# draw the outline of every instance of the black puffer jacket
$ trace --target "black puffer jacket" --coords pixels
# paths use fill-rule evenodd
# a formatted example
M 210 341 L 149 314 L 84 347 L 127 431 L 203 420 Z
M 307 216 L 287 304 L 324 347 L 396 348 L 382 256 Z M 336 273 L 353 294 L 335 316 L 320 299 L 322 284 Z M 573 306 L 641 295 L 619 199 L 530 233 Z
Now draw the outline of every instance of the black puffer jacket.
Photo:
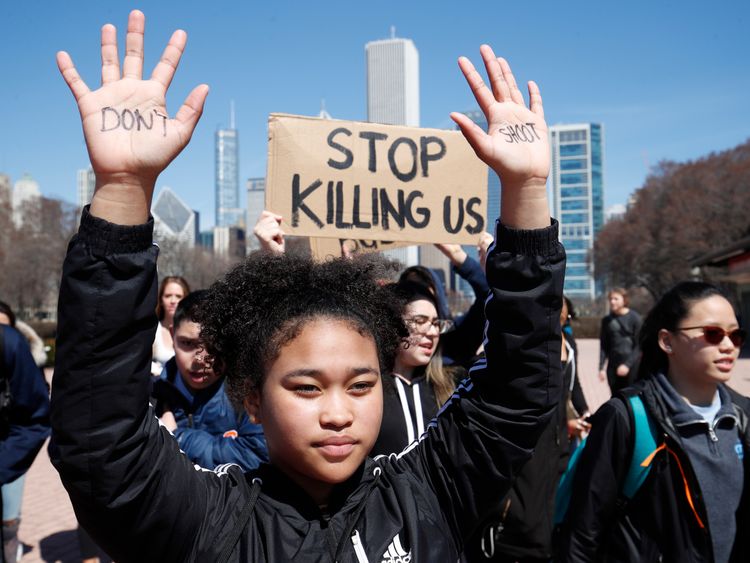
M 661 447 L 653 460 L 652 469 L 632 500 L 626 502 L 621 494 L 621 486 L 627 473 L 633 449 L 630 417 L 625 402 L 618 398 L 611 399 L 597 411 L 592 420 L 592 430 L 581 456 L 575 476 L 567 523 L 561 536 L 561 547 L 557 560 L 568 562 L 601 561 L 644 562 L 657 561 L 681 563 L 714 561 L 714 556 L 706 511 L 698 481 L 660 391 L 653 375 L 624 391 L 624 395 L 638 393 L 657 428 L 657 445 Z M 744 488 L 736 515 L 737 530 L 731 561 L 743 562 L 750 561 L 748 549 L 748 518 L 750 511 L 749 475 L 750 429 L 748 422 L 748 399 L 725 387 L 731 397 L 738 434 L 743 446 Z
M 556 226 L 535 231 L 514 231 L 500 226 L 487 268 L 493 296 L 487 301 L 487 361 L 478 365 L 431 424 L 420 442 L 398 456 L 366 461 L 352 477 L 336 489 L 325 514 L 283 474 L 270 465 L 245 475 L 236 465 L 219 472 L 196 470 L 147 408 L 151 345 L 155 326 L 157 248 L 151 244 L 152 224 L 123 228 L 92 217 L 85 210 L 79 233 L 71 243 L 64 267 L 60 299 L 57 361 L 52 400 L 53 438 L 57 446 L 53 461 L 73 502 L 80 522 L 115 561 L 216 562 L 225 545 L 232 547 L 230 561 L 276 562 L 291 561 L 456 561 L 466 539 L 480 519 L 506 493 L 518 468 L 528 459 L 557 402 L 560 391 L 560 345 L 559 318 L 565 261 Z M 239 525 L 240 515 L 259 485 L 261 491 L 247 524 Z M 233 531 L 239 532 L 238 542 L 228 541 Z

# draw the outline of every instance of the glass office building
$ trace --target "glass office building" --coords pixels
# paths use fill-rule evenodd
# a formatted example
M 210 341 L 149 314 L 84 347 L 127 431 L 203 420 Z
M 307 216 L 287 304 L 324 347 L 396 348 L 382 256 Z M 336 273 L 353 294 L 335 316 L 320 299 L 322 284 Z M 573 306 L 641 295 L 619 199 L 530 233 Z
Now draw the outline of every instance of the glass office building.
M 565 283 L 565 292 L 568 296 L 593 300 L 599 292 L 597 286 L 595 272 L 589 257 L 596 236 L 604 225 L 604 210 L 603 201 L 604 133 L 602 124 L 558 124 L 550 127 L 550 137 L 552 161 L 551 178 L 553 205 L 552 213 L 560 221 L 560 239 L 566 248 L 567 260 Z
M 218 129 L 215 134 L 215 225 L 221 227 L 240 226 L 244 227 L 245 217 L 245 211 L 240 206 L 239 173 L 239 150 L 238 131 L 232 127 L 228 129 Z

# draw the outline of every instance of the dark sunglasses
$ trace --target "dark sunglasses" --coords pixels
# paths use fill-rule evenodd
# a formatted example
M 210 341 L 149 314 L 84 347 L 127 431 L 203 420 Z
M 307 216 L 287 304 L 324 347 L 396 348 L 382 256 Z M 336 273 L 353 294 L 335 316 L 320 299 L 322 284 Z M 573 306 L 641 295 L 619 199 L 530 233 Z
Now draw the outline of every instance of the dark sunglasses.
M 717 326 L 695 326 L 693 327 L 683 327 L 676 329 L 682 331 L 687 330 L 700 329 L 703 331 L 703 335 L 707 343 L 713 345 L 717 345 L 721 343 L 725 336 L 728 336 L 730 340 L 735 347 L 741 347 L 746 339 L 747 333 L 745 330 L 739 328 L 729 331 Z

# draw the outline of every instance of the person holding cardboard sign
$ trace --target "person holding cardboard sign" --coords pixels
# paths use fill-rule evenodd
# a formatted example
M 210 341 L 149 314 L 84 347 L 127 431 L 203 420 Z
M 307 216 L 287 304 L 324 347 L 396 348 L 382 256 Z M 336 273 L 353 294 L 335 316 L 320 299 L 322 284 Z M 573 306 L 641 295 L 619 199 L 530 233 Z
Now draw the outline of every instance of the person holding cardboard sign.
M 202 337 L 235 397 L 239 396 L 252 419 L 263 424 L 272 463 L 246 475 L 236 465 L 212 471 L 197 470 L 158 423 L 147 405 L 150 351 L 155 329 L 156 258 L 149 212 L 155 178 L 187 143 L 200 115 L 208 89 L 199 85 L 164 129 L 102 130 L 97 121 L 101 108 L 168 116 L 163 98 L 185 46 L 185 32 L 175 32 L 150 80 L 142 80 L 144 15 L 136 10 L 129 15 L 126 58 L 121 77 L 113 26 L 102 28 L 102 88 L 91 92 L 78 75 L 68 54 L 58 53 L 58 64 L 78 103 L 97 187 L 91 206 L 83 211 L 80 230 L 68 249 L 61 285 L 56 373 L 52 391 L 53 459 L 83 525 L 115 561 L 380 561 L 385 558 L 418 561 L 455 561 L 476 523 L 508 489 L 553 412 L 559 390 L 560 336 L 558 318 L 566 259 L 544 197 L 546 143 L 508 143 L 500 129 L 531 121 L 540 133 L 544 127 L 539 91 L 533 86 L 531 112 L 509 88 L 513 81 L 510 69 L 483 46 L 482 53 L 493 87 L 486 87 L 465 58 L 459 63 L 489 119 L 490 134 L 469 129 L 465 118 L 456 117 L 481 158 L 492 165 L 503 180 L 503 218 L 486 265 L 493 294 L 487 300 L 487 354 L 414 447 L 400 455 L 374 461 L 366 457 L 378 431 L 382 409 L 381 372 L 390 368 L 398 342 L 407 334 L 399 313 L 385 301 L 366 264 L 339 259 L 321 265 L 299 257 L 257 253 L 212 287 L 201 319 Z

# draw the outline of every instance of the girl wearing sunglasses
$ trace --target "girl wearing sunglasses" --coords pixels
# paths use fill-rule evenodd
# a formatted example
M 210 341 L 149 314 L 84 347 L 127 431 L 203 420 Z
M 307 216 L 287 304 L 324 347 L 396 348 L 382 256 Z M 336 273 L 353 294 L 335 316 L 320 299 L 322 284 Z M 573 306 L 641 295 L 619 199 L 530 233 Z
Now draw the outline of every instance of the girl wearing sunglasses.
M 593 418 L 593 427 L 577 469 L 560 558 L 565 561 L 748 561 L 747 521 L 750 511 L 746 480 L 750 434 L 747 399 L 726 386 L 746 335 L 739 327 L 733 307 L 717 288 L 707 283 L 681 282 L 665 294 L 645 319 L 639 338 L 642 356 L 637 382 L 600 408 Z M 631 500 L 624 499 L 622 488 L 634 453 L 633 417 L 628 396 L 640 396 L 657 447 L 639 463 L 651 469 Z

